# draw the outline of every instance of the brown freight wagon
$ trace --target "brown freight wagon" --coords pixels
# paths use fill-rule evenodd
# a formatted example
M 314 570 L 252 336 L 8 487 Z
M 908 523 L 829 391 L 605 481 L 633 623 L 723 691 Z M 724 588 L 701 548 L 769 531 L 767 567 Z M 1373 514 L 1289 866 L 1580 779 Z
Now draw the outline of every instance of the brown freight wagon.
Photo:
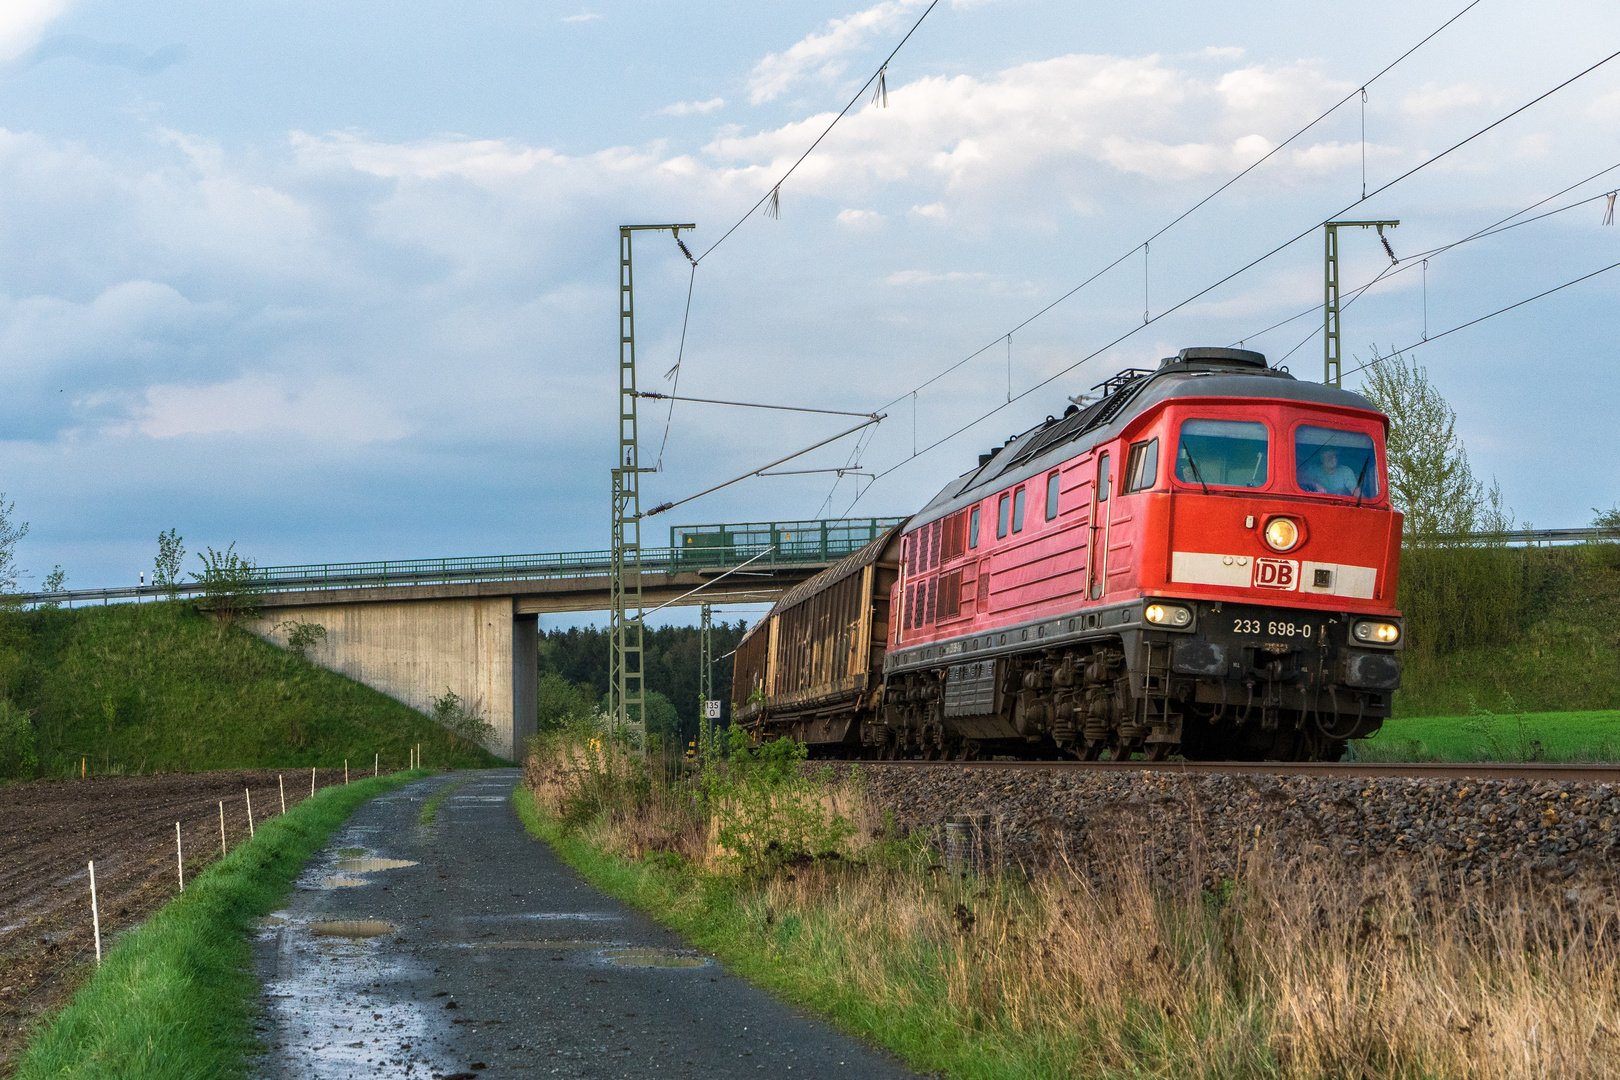
M 902 521 L 861 549 L 786 593 L 763 619 L 746 633 L 734 656 L 733 721 L 753 729 L 760 738 L 786 737 L 824 749 L 860 747 L 862 722 L 875 720 L 883 683 L 883 661 L 889 633 L 889 596 L 897 575 Z

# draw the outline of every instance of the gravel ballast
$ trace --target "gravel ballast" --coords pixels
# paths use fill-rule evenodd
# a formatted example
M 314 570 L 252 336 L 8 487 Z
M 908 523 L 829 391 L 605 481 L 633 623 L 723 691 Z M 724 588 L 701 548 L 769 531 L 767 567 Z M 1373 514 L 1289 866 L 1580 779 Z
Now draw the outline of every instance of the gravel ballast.
M 989 813 L 994 845 L 1005 860 L 1035 870 L 1064 858 L 1084 857 L 1107 845 L 1141 851 L 1159 877 L 1231 875 L 1243 850 L 1261 843 L 1286 857 L 1323 857 L 1347 864 L 1394 861 L 1426 863 L 1456 882 L 1478 884 L 1528 872 L 1541 881 L 1611 881 L 1620 846 L 1620 785 L 1585 781 L 1362 778 L 1240 774 L 1107 773 L 861 764 L 868 804 L 908 830 L 940 828 L 949 814 Z

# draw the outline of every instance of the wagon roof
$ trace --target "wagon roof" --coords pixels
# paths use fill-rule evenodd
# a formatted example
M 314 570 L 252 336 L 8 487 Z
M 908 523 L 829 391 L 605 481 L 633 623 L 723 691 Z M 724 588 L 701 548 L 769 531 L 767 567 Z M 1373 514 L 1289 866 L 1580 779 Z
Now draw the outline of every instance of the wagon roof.
M 796 605 L 805 599 L 841 581 L 880 560 L 888 545 L 896 539 L 907 522 L 902 520 L 862 548 L 837 562 L 785 593 L 766 615 L 766 619 Z

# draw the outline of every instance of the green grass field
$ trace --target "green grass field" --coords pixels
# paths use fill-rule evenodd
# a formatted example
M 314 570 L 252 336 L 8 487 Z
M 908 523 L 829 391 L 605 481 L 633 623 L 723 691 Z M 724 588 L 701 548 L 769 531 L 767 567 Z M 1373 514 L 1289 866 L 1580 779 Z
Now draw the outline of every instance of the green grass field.
M 1576 712 L 1543 712 L 1502 715 L 1480 712 L 1472 715 L 1390 719 L 1373 739 L 1356 743 L 1353 751 L 1359 760 L 1408 761 L 1473 761 L 1477 760 L 1575 762 L 1582 761 L 1620 761 L 1620 710 Z
M 345 759 L 368 768 L 378 753 L 385 769 L 404 767 L 411 747 L 422 743 L 424 764 L 430 767 L 488 767 L 499 760 L 391 697 L 306 661 L 243 630 L 215 622 L 182 601 L 166 603 L 0 613 L 0 697 L 32 717 L 35 766 L 30 770 L 0 768 L 0 779 L 77 775 L 83 761 L 90 772 L 131 774 L 257 767 L 340 767 Z

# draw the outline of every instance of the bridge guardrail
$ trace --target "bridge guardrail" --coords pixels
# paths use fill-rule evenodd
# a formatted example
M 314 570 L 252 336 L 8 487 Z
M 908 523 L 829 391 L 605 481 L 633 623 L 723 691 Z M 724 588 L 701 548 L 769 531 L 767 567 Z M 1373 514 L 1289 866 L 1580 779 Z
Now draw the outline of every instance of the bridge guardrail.
M 611 569 L 611 550 L 538 554 L 293 565 L 257 568 L 255 590 L 266 593 L 499 581 L 516 581 L 566 577 L 607 577 Z M 831 562 L 859 550 L 869 539 L 857 534 L 839 537 L 817 536 L 814 542 L 786 543 L 776 547 L 768 543 L 733 543 L 723 546 L 642 549 L 641 562 L 643 573 L 686 572 L 730 568 L 756 558 L 755 567 L 818 565 Z M 16 594 L 14 598 L 26 604 L 158 599 L 166 596 L 166 590 L 150 585 Z M 206 590 L 201 582 L 180 583 L 173 591 L 183 595 L 198 595 Z

